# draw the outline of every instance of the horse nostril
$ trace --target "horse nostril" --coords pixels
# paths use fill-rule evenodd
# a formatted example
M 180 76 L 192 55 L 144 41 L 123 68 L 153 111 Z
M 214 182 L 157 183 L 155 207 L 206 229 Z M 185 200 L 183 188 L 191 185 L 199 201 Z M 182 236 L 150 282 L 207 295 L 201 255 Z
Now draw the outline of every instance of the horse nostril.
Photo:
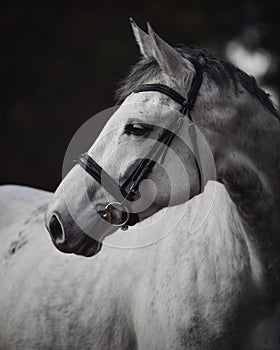
M 63 227 L 60 221 L 56 215 L 53 215 L 50 220 L 49 223 L 49 232 L 52 238 L 55 243 L 63 243 L 65 240 L 65 236 L 64 232 Z

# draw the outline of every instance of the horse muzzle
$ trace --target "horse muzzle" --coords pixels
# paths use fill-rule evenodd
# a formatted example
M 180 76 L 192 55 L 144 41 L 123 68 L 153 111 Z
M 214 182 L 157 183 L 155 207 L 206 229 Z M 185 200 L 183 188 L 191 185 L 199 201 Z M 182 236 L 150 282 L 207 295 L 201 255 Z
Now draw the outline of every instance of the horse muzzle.
M 60 251 L 67 254 L 72 254 L 80 255 L 88 257 L 96 255 L 100 251 L 102 247 L 102 241 L 93 238 L 83 232 L 73 223 L 71 225 L 71 234 L 69 234 L 69 230 L 70 231 L 62 221 L 57 213 L 52 213 L 51 217 L 47 220 L 47 214 L 45 219 L 46 223 L 46 227 L 50 235 L 52 241 L 56 248 Z

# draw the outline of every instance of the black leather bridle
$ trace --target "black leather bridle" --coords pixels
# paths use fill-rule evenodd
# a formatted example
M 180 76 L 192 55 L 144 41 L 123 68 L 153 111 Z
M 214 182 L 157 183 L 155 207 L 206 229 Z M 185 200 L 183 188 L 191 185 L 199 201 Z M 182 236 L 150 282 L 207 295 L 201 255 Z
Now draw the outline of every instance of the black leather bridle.
M 192 62 L 195 67 L 196 73 L 186 99 L 173 89 L 163 84 L 145 84 L 133 91 L 134 93 L 147 92 L 157 92 L 162 93 L 181 105 L 180 114 L 174 118 L 162 132 L 155 143 L 151 148 L 145 158 L 143 158 L 121 186 L 91 157 L 86 153 L 80 155 L 79 160 L 80 166 L 110 193 L 116 201 L 108 204 L 99 214 L 105 219 L 108 213 L 114 209 L 120 211 L 122 215 L 122 221 L 117 223 L 112 224 L 126 230 L 129 226 L 135 225 L 139 220 L 139 214 L 129 211 L 129 203 L 134 201 L 141 182 L 148 177 L 157 161 L 162 157 L 162 161 L 166 154 L 168 148 L 176 135 L 176 132 L 181 128 L 184 121 L 184 117 L 186 114 L 191 121 L 189 125 L 190 135 L 193 147 L 193 152 L 199 176 L 199 185 L 200 183 L 199 193 L 203 192 L 204 182 L 200 158 L 197 141 L 197 137 L 194 124 L 192 119 L 191 112 L 194 107 L 198 93 L 202 83 L 203 75 L 201 65 L 196 62 Z

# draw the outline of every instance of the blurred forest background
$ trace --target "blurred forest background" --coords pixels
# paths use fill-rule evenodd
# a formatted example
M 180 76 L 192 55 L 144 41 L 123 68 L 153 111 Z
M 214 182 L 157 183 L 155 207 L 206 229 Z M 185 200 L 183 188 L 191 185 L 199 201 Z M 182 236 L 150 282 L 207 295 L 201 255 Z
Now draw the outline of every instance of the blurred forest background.
M 166 40 L 172 44 L 182 43 L 199 45 L 209 49 L 219 56 L 224 56 L 249 73 L 255 75 L 263 87 L 272 94 L 276 104 L 280 85 L 280 0 L 244 0 L 226 1 L 222 0 L 166 1 L 135 0 L 131 1 L 71 1 L 63 2 L 41 1 L 35 2 L 11 0 L 1 4 L 1 31 L 2 35 L 1 76 L 2 81 L 0 138 L 1 142 L 1 160 L 0 183 L 15 183 L 53 190 L 61 180 L 63 158 L 68 144 L 76 130 L 90 117 L 100 111 L 113 105 L 115 86 L 130 65 L 138 60 L 138 49 L 133 39 L 128 18 L 132 16 L 141 27 L 145 29 L 145 22 L 150 21 L 155 30 Z M 93 142 L 96 135 L 96 130 L 92 130 Z

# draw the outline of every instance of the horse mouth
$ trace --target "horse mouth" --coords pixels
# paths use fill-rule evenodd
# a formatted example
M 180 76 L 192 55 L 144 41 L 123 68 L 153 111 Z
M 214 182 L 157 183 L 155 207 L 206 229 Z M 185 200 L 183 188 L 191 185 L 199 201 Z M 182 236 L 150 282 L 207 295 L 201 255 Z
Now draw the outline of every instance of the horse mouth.
M 77 244 L 73 245 L 70 246 L 67 242 L 60 244 L 55 244 L 56 247 L 60 252 L 68 254 L 73 254 L 82 256 L 87 257 L 91 257 L 95 255 L 101 250 L 102 246 L 102 242 L 96 240 L 86 235 L 83 239 L 80 240 Z
M 91 257 L 95 255 L 100 251 L 102 247 L 102 243 L 88 236 L 87 236 L 74 248 L 72 253 L 76 255 L 79 255 L 87 257 Z

